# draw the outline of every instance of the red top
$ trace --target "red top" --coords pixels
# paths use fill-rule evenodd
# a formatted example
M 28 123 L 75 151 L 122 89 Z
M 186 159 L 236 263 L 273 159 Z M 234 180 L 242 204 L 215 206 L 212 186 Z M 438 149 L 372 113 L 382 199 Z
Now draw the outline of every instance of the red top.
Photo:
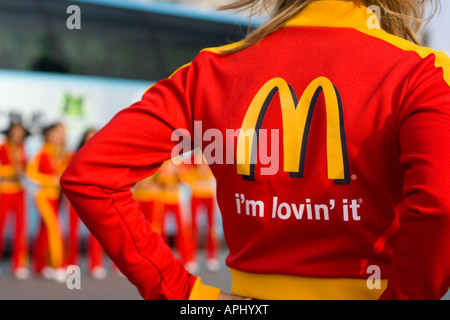
M 145 298 L 186 299 L 196 278 L 188 273 L 146 221 L 130 191 L 135 182 L 149 176 L 167 159 L 178 142 L 171 140 L 173 130 L 181 128 L 194 137 L 194 121 L 202 121 L 202 133 L 214 128 L 222 133 L 227 149 L 233 155 L 231 164 L 212 164 L 211 168 L 217 180 L 217 196 L 222 215 L 225 239 L 230 251 L 226 265 L 240 271 L 262 274 L 282 274 L 307 277 L 361 278 L 368 277 L 362 271 L 366 265 L 379 265 L 383 278 L 390 280 L 382 298 L 401 298 L 438 299 L 446 293 L 450 283 L 450 232 L 449 169 L 450 147 L 449 122 L 450 98 L 450 58 L 366 26 L 365 10 L 355 9 L 347 13 L 350 3 L 338 5 L 341 11 L 326 10 L 332 1 L 318 1 L 290 21 L 286 27 L 269 36 L 256 45 L 235 54 L 221 54 L 219 48 L 201 51 L 192 63 L 181 68 L 170 78 L 159 82 L 146 92 L 141 101 L 122 111 L 77 154 L 62 179 L 63 188 L 76 210 L 126 276 L 136 285 Z M 249 164 L 250 154 L 238 138 L 226 139 L 227 130 L 252 129 L 279 129 L 279 138 L 269 144 L 279 145 L 278 171 L 262 175 L 270 165 L 260 164 L 261 148 L 256 166 Z M 212 143 L 204 139 L 203 150 Z M 269 131 L 268 139 L 275 135 L 274 131 Z
M 33 182 L 45 188 L 49 187 L 59 189 L 58 180 L 73 156 L 65 151 L 60 153 L 57 148 L 49 143 L 44 143 L 42 148 L 29 162 L 27 166 L 27 175 Z
M 23 190 L 20 180 L 21 171 L 25 170 L 26 164 L 26 158 L 25 149 L 23 145 L 16 146 L 6 141 L 4 144 L 0 146 L 0 193 L 11 193 L 22 192 Z
M 14 167 L 18 166 L 24 169 L 26 165 L 26 161 L 25 150 L 23 145 L 16 147 L 7 142 L 0 146 L 0 166 L 4 166 L 5 175 L 2 174 L 1 177 L 8 178 L 9 175 L 6 173 L 12 173 L 16 174 Z

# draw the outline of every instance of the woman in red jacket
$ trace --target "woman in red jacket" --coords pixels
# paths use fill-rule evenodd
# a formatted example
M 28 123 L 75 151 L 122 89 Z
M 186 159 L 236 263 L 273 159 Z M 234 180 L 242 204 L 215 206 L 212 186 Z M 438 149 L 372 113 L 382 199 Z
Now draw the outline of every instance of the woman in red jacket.
M 144 179 L 136 183 L 133 193 L 133 198 L 138 202 L 140 209 L 144 214 L 146 218 L 152 225 L 153 230 L 160 235 L 162 235 L 163 224 L 164 216 L 164 212 L 165 206 L 163 200 L 163 189 L 161 185 L 158 181 L 157 172 L 151 176 Z
M 205 232 L 204 239 L 205 237 L 206 268 L 210 271 L 214 272 L 220 270 L 220 262 L 218 258 L 219 240 L 216 224 L 216 208 L 215 185 L 214 177 L 207 163 L 203 160 L 201 164 L 193 164 L 189 166 L 184 166 L 181 171 L 181 177 L 183 181 L 189 185 L 191 192 L 191 223 L 193 262 L 193 266 L 198 266 L 198 253 L 199 249 L 198 246 L 200 234 L 198 222 L 201 211 L 204 211 L 206 220 Z
M 192 239 L 190 223 L 182 206 L 183 203 L 180 185 L 181 181 L 180 176 L 180 167 L 169 161 L 165 161 L 157 172 L 156 179 L 161 188 L 160 199 L 161 207 L 162 211 L 156 213 L 161 216 L 154 216 L 160 220 L 151 225 L 154 232 L 160 231 L 158 234 L 163 238 L 166 243 L 170 243 L 166 231 L 166 223 L 169 216 L 173 216 L 175 231 L 174 238 L 175 246 L 179 252 L 180 258 L 190 270 L 195 271 L 195 267 L 193 263 Z
M 135 182 L 151 174 L 178 150 L 187 151 L 193 142 L 201 148 L 217 180 L 217 198 L 222 216 L 224 235 L 229 251 L 226 261 L 233 278 L 232 291 L 234 295 L 262 299 L 440 299 L 450 286 L 450 200 L 448 196 L 450 169 L 448 162 L 450 155 L 450 57 L 413 43 L 428 1 L 410 0 L 318 0 L 268 1 L 242 0 L 229 7 L 239 8 L 254 4 L 273 5 L 272 19 L 241 42 L 222 47 L 203 50 L 195 59 L 149 89 L 140 101 L 116 115 L 75 157 L 62 179 L 63 189 L 84 221 L 122 271 L 146 299 L 218 299 L 220 290 L 203 285 L 200 279 L 188 273 L 146 221 L 130 191 Z
M 37 154 L 28 164 L 26 170 L 29 179 L 39 187 L 39 189 L 36 194 L 36 205 L 41 218 L 40 228 L 33 247 L 33 261 L 36 274 L 41 274 L 45 277 L 61 282 L 65 281 L 66 273 L 63 268 L 64 264 L 64 249 L 63 238 L 59 218 L 59 211 L 61 199 L 61 192 L 59 183 L 59 179 L 71 158 L 65 147 L 66 132 L 63 124 L 59 123 L 54 123 L 43 129 L 44 143 L 41 149 Z
M 5 133 L 7 138 L 4 144 L 0 146 L 0 260 L 1 260 L 3 248 L 4 247 L 2 233 L 8 215 L 14 214 L 15 230 L 13 241 L 13 253 L 11 261 L 11 269 L 13 276 L 19 279 L 26 279 L 29 277 L 28 262 L 28 241 L 25 196 L 25 192 L 21 182 L 26 166 L 26 157 L 24 143 L 26 137 L 28 133 L 24 126 L 19 122 L 17 123 L 12 123 Z

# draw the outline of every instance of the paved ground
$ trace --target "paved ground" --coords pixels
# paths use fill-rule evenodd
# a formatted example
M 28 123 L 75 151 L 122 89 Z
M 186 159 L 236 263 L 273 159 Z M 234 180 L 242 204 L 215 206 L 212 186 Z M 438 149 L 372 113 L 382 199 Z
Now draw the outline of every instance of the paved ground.
M 139 300 L 141 298 L 136 288 L 124 277 L 114 272 L 110 272 L 106 278 L 102 280 L 98 280 L 93 278 L 84 271 L 84 261 L 80 263 L 81 271 L 81 290 L 75 289 L 69 290 L 65 284 L 61 284 L 41 278 L 32 277 L 31 279 L 24 281 L 19 281 L 12 278 L 9 274 L 9 265 L 7 261 L 4 261 L 0 264 L 2 272 L 0 276 L 0 300 L 32 300 L 36 299 L 43 300 Z M 201 259 L 199 274 L 203 282 L 229 292 L 231 287 L 231 276 L 224 264 L 226 253 L 225 251 L 221 253 L 222 268 L 217 272 L 210 272 L 205 269 Z
M 18 281 L 11 278 L 8 272 L 9 266 L 5 260 L 0 264 L 2 271 L 0 278 L 0 300 L 32 300 L 36 299 L 43 300 L 137 300 L 142 299 L 135 287 L 128 282 L 124 277 L 112 272 L 103 280 L 95 280 L 83 271 L 83 260 L 81 264 L 82 272 L 80 290 L 69 290 L 65 284 L 61 284 L 39 278 L 34 278 L 24 281 Z M 203 282 L 229 292 L 231 285 L 231 276 L 227 268 L 223 265 L 219 272 L 210 272 L 206 270 L 200 259 L 200 267 L 199 276 L 202 278 Z M 227 252 L 223 251 L 221 255 L 221 260 L 223 264 Z M 450 301 L 450 290 L 444 299 Z

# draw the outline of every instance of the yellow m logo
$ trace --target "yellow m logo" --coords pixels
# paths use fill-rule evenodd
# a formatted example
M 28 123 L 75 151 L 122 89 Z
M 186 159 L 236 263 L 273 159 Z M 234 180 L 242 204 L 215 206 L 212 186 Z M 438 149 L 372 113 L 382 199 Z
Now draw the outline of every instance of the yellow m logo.
M 277 92 L 280 98 L 283 126 L 284 171 L 289 172 L 291 177 L 303 178 L 307 145 L 312 118 L 319 96 L 323 92 L 325 98 L 327 123 L 327 145 L 328 179 L 335 179 L 335 184 L 350 184 L 348 156 L 345 133 L 344 117 L 340 93 L 330 80 L 324 77 L 320 77 L 312 81 L 299 100 L 293 88 L 282 78 L 275 78 L 267 82 L 258 92 L 250 105 L 242 124 L 237 147 L 237 168 L 238 174 L 243 175 L 245 180 L 254 180 L 255 172 L 255 163 L 259 133 L 268 108 Z

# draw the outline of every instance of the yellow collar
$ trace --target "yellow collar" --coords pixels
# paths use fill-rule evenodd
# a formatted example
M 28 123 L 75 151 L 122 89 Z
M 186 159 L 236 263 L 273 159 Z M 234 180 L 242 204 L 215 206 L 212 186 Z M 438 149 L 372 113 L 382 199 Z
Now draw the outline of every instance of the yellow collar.
M 308 5 L 297 15 L 286 23 L 284 27 L 323 27 L 344 28 L 367 29 L 380 29 L 380 23 L 376 16 L 374 11 L 364 6 L 358 7 L 354 5 L 352 1 L 334 0 L 321 0 L 317 1 L 314 1 Z

